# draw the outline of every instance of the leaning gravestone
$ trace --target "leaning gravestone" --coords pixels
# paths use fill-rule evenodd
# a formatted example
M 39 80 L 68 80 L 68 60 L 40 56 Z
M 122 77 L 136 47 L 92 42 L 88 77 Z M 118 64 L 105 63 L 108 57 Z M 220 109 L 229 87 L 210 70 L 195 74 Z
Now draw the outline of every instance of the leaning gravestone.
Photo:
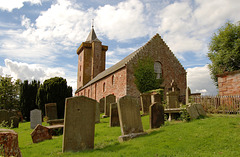
M 163 105 L 160 104 L 162 103 L 156 102 L 152 104 L 149 108 L 149 113 L 150 125 L 150 129 L 158 128 L 162 125 L 164 124 L 164 109 Z
M 202 105 L 200 104 L 194 104 L 199 114 L 199 115 L 206 116 L 206 112 L 204 110 Z
M 144 115 L 150 114 L 149 113 L 149 107 L 151 104 L 151 93 L 142 93 L 141 95 L 140 93 L 140 98 L 142 110 Z
M 46 115 L 48 118 L 48 120 L 58 119 L 57 116 L 57 104 L 55 103 L 47 103 L 49 104 L 45 104 L 45 111 Z
M 136 99 L 130 96 L 123 96 L 125 97 L 121 97 L 118 101 L 118 109 L 120 124 L 122 134 L 123 135 L 119 137 L 119 140 L 120 142 L 125 141 L 138 136 L 145 134 L 147 134 L 143 132 L 143 129 L 141 120 L 139 104 L 137 103 Z
M 38 124 L 32 132 L 31 135 L 33 143 L 37 143 L 42 141 L 52 139 L 52 135 L 49 128 L 46 127 L 39 124 Z
M 100 99 L 99 102 L 100 113 L 104 113 L 104 109 L 105 99 L 104 97 Z
M 42 117 L 41 110 L 37 109 L 33 109 L 35 110 L 30 111 L 30 115 L 31 129 L 34 129 L 38 124 L 42 125 Z
M 93 149 L 94 147 L 94 140 L 95 120 L 96 104 L 96 100 L 91 99 L 84 96 L 80 96 L 76 97 L 66 98 L 65 105 L 64 127 L 63 142 L 63 149 L 62 147 L 63 152 L 70 151 L 77 151 L 89 149 Z
M 95 119 L 95 123 L 100 123 L 100 113 L 99 104 L 100 103 L 96 102 L 96 106 Z
M 110 115 L 110 105 L 111 103 L 115 103 L 116 101 L 116 96 L 115 96 L 112 94 L 109 95 L 105 97 L 104 112 L 103 119 L 105 117 L 109 117 Z
M 110 106 L 110 122 L 109 120 L 110 124 L 110 127 L 120 126 L 119 117 L 118 112 L 117 103 L 111 103 Z

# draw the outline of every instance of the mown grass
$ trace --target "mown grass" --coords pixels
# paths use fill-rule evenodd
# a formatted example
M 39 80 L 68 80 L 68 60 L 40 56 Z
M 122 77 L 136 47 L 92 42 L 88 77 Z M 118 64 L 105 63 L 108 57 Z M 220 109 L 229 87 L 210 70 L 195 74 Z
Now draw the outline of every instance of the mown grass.
M 13 129 L 19 134 L 19 144 L 23 156 L 32 156 L 30 157 L 39 156 L 59 156 L 63 157 L 72 156 L 98 156 L 102 157 L 109 156 L 159 156 L 222 156 L 240 156 L 240 115 L 210 115 L 209 118 L 195 120 L 188 123 L 176 121 L 168 122 L 161 128 L 153 130 L 149 130 L 149 117 L 147 116 L 142 117 L 143 126 L 145 131 L 150 134 L 122 143 L 118 143 L 118 138 L 121 134 L 120 127 L 109 128 L 109 118 L 101 119 L 101 123 L 95 125 L 95 146 L 94 150 L 79 152 L 74 152 L 62 153 L 62 136 L 56 136 L 51 140 L 47 140 L 33 145 L 30 134 L 32 130 L 30 128 L 30 123 L 21 123 L 19 128 Z

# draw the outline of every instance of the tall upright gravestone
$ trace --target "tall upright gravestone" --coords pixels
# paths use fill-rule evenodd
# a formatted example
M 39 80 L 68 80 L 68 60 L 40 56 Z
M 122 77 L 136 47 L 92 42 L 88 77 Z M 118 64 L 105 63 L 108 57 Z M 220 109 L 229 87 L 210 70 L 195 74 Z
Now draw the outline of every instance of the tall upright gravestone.
M 143 128 L 141 120 L 139 104 L 137 103 L 136 99 L 130 96 L 124 96 L 119 99 L 117 105 L 118 105 L 118 109 L 120 124 L 122 134 L 123 135 L 119 137 L 119 141 L 122 142 L 141 135 L 146 133 L 143 132 Z
M 103 118 L 104 117 L 109 117 L 110 115 L 110 105 L 111 103 L 115 103 L 116 101 L 116 96 L 112 94 L 111 94 L 105 97 L 104 112 Z
M 100 113 L 104 113 L 104 109 L 105 99 L 104 97 L 100 99 L 99 102 Z
M 96 104 L 96 100 L 91 99 L 84 96 L 80 96 L 76 97 L 66 98 L 65 107 L 64 125 L 63 142 L 63 152 L 70 151 L 79 151 L 89 149 L 93 149 L 94 147 L 94 140 L 95 120 Z
M 42 117 L 41 110 L 37 109 L 33 109 L 35 110 L 30 111 L 30 115 L 31 129 L 34 129 L 38 124 L 42 125 Z
M 57 114 L 57 104 L 55 103 L 47 103 L 49 104 L 45 104 L 45 111 L 46 115 L 48 118 L 48 120 L 58 119 Z
M 95 123 L 100 123 L 100 109 L 99 104 L 96 100 L 96 106 L 95 119 Z
M 110 119 L 109 124 L 110 122 L 110 127 L 120 126 L 119 117 L 118 112 L 117 103 L 111 103 L 110 106 Z
M 152 104 L 149 108 L 149 113 L 150 125 L 150 129 L 158 128 L 162 125 L 164 124 L 164 109 L 163 105 L 160 104 L 162 103 L 156 102 Z
M 150 114 L 149 113 L 149 107 L 151 104 L 151 94 L 149 93 L 142 93 L 141 95 L 140 93 L 140 98 L 142 110 L 144 115 Z

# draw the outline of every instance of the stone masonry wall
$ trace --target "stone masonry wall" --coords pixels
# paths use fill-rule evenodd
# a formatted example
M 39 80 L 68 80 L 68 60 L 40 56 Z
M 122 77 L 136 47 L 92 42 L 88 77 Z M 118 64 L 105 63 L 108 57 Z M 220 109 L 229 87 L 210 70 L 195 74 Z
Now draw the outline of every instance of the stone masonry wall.
M 218 82 L 219 94 L 221 96 L 238 95 L 240 95 L 240 70 L 239 72 L 227 73 L 229 74 L 219 76 L 218 78 Z
M 78 92 L 77 96 L 83 95 L 96 100 L 98 101 L 103 97 L 105 97 L 110 94 L 114 94 L 115 95 L 117 99 L 121 97 L 126 95 L 126 68 L 124 67 L 116 72 L 100 80 L 84 89 Z M 105 91 L 103 91 L 103 85 L 105 82 Z
M 166 44 L 161 38 L 159 35 L 156 35 L 152 38 L 156 38 L 154 40 L 150 40 L 146 45 L 141 48 L 140 47 L 140 51 L 127 65 L 127 95 L 136 96 L 134 97 L 139 97 L 139 92 L 137 89 L 136 85 L 134 84 L 133 67 L 137 63 L 139 59 L 146 57 L 150 57 L 155 61 L 157 61 L 161 63 L 162 69 L 162 76 L 164 80 L 162 86 L 165 87 L 165 94 L 171 86 L 171 81 L 174 79 L 177 84 L 177 85 L 180 90 L 180 95 L 185 95 L 186 87 L 186 72 L 185 70 L 177 59 Z

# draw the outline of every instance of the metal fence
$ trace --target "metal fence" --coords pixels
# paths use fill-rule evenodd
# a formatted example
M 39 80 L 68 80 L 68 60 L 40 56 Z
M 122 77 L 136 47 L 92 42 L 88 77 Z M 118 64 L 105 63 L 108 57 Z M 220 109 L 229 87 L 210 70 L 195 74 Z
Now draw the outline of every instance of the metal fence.
M 191 96 L 190 101 L 194 103 L 198 103 L 202 105 L 205 111 L 209 113 L 221 113 L 236 114 L 240 114 L 240 95 L 237 95 L 233 96 Z

